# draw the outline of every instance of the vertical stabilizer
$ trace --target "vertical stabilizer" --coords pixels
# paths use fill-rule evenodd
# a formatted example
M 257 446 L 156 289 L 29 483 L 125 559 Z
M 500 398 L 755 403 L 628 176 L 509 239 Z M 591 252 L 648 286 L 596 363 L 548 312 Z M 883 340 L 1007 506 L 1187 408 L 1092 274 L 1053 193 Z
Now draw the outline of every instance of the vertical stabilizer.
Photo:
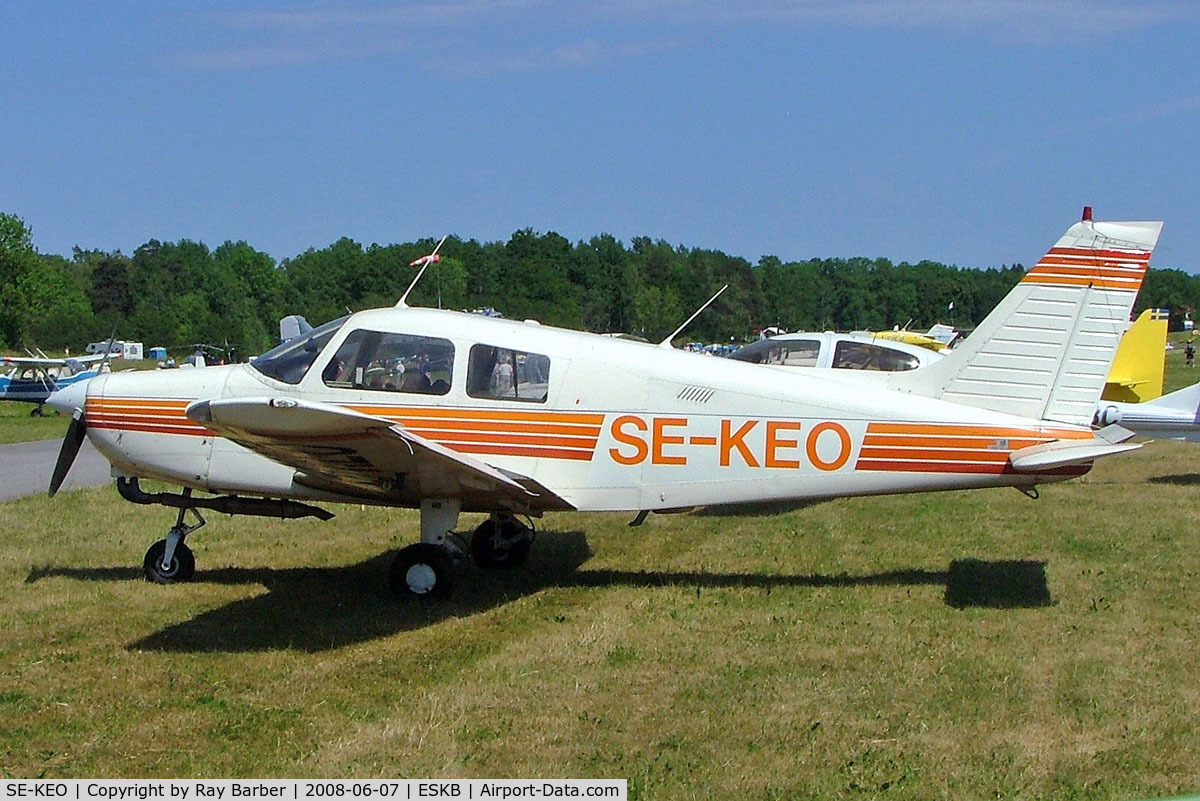
M 1122 337 L 1102 394 L 1102 400 L 1136 403 L 1154 400 L 1162 395 L 1165 375 L 1165 351 L 1168 329 L 1168 309 L 1145 309 Z
M 888 383 L 894 389 L 1026 417 L 1082 425 L 1089 425 L 1119 344 L 1163 223 L 1159 222 L 1093 222 L 1086 208 L 1083 220 L 1071 226 L 1063 236 L 959 347 L 938 363 L 916 371 L 893 374 Z

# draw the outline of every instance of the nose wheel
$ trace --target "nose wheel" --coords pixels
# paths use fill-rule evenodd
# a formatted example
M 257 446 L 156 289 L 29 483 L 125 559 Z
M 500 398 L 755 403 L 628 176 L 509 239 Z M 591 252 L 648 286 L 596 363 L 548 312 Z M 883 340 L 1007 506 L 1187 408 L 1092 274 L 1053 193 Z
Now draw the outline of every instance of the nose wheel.
M 195 569 L 195 558 L 190 548 L 181 542 L 176 545 L 173 556 L 169 561 L 164 559 L 169 540 L 163 539 L 150 546 L 144 557 L 143 568 L 146 579 L 154 583 L 165 584 L 189 581 L 193 577 Z
M 180 508 L 176 524 L 170 530 L 166 538 L 155 543 L 147 550 L 143 563 L 144 576 L 149 581 L 159 584 L 172 584 L 191 580 L 195 571 L 195 559 L 191 550 L 184 542 L 185 537 L 207 523 L 197 509 L 192 507 Z M 188 525 L 184 516 L 189 511 L 194 515 L 197 522 Z

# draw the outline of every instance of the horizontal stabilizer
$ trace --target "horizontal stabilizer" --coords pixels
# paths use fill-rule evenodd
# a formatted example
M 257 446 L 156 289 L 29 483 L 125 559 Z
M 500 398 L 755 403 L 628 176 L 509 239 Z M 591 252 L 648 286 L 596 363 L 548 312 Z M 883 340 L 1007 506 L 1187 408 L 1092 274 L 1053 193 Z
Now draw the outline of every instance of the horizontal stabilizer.
M 1010 464 L 1017 472 L 1036 472 L 1091 462 L 1098 458 L 1135 450 L 1141 447 L 1141 443 L 1114 443 L 1101 436 L 1090 441 L 1070 440 L 1058 440 L 1014 451 L 1010 456 Z

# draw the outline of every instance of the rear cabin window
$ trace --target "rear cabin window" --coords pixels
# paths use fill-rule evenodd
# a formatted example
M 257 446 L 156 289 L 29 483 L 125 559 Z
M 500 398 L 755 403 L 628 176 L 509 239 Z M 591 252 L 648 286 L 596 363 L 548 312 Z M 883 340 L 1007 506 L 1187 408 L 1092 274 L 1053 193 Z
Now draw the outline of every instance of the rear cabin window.
M 448 339 L 361 329 L 351 333 L 341 345 L 332 359 L 321 372 L 324 383 L 330 387 L 435 395 L 444 395 L 450 391 L 453 370 L 454 346 Z
M 917 357 L 894 349 L 868 343 L 844 341 L 838 343 L 834 350 L 833 368 L 866 370 L 891 372 L 916 369 L 920 365 Z
M 546 402 L 551 362 L 547 356 L 480 344 L 471 347 L 467 379 L 467 394 L 473 398 L 510 400 L 528 402 Z

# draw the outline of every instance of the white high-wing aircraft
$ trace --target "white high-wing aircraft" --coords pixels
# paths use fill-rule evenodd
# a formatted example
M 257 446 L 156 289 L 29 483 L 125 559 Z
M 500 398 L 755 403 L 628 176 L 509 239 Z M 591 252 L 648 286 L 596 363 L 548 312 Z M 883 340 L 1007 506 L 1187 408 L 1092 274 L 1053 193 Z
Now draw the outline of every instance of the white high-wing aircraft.
M 35 404 L 30 416 L 42 417 L 42 407 L 52 393 L 78 382 L 85 382 L 107 367 L 108 353 L 78 357 L 50 358 L 39 352 L 39 356 L 0 356 L 0 366 L 9 371 L 0 376 L 0 400 L 14 400 Z M 93 367 L 98 362 L 102 363 Z
M 179 509 L 175 525 L 144 557 L 147 578 L 164 583 L 191 578 L 195 561 L 183 539 L 205 522 L 198 510 L 280 517 L 332 516 L 316 503 L 366 503 L 420 508 L 420 542 L 400 550 L 389 570 L 389 585 L 399 597 L 448 597 L 456 558 L 467 553 L 487 568 L 520 564 L 531 550 L 533 529 L 516 519 L 554 510 L 627 511 L 644 514 L 691 507 L 1011 485 L 1033 495 L 1035 486 L 1087 473 L 1095 459 L 1133 449 L 1120 426 L 1091 431 L 1093 410 L 1161 228 L 1159 222 L 1094 222 L 1076 222 L 959 349 L 929 368 L 889 375 L 887 386 L 849 387 L 826 371 L 784 371 L 627 340 L 457 312 L 398 306 L 350 314 L 281 345 L 251 363 L 202 370 L 106 374 L 54 397 L 55 405 L 75 412 L 49 490 L 56 492 L 85 434 L 110 461 L 121 496 L 136 503 L 160 503 Z M 491 513 L 465 543 L 452 534 L 462 511 Z M 138 486 L 143 477 L 183 486 L 181 493 L 148 493 Z
M 1096 426 L 1119 425 L 1147 438 L 1200 442 L 1200 382 L 1149 401 L 1139 403 L 1108 401 L 1101 401 L 1097 408 L 1095 422 Z

